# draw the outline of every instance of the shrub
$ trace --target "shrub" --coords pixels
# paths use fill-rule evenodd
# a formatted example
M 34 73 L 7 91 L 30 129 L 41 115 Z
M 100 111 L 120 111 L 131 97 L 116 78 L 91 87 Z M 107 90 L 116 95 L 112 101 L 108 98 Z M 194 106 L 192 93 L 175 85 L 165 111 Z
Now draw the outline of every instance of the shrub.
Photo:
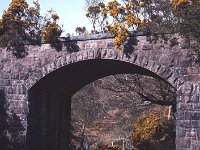
M 155 112 L 148 114 L 143 115 L 137 119 L 135 123 L 133 125 L 134 130 L 132 134 L 131 138 L 133 142 L 133 145 L 139 148 L 148 147 L 146 146 L 157 144 L 163 141 L 168 141 L 171 139 L 175 139 L 175 127 L 174 120 L 168 120 L 167 115 L 167 110 L 165 109 L 162 113 L 162 115 L 160 115 L 156 112 Z

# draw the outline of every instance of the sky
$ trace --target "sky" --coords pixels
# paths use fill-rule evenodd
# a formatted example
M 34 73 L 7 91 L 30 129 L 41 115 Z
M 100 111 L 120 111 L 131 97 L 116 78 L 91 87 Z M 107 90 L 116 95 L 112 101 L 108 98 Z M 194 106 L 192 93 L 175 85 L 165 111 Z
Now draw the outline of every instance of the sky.
M 68 33 L 73 34 L 75 34 L 75 28 L 77 27 L 81 27 L 85 26 L 88 31 L 92 31 L 92 27 L 89 20 L 88 19 L 85 15 L 86 13 L 84 10 L 84 0 L 39 0 L 40 5 L 41 9 L 41 14 L 45 14 L 46 11 L 52 8 L 53 10 L 57 12 L 60 17 L 60 24 L 63 25 L 63 29 L 65 30 L 62 36 L 64 36 Z M 0 0 L 0 17 L 2 14 L 3 10 L 7 10 L 8 7 L 11 1 L 12 0 Z M 27 0 L 28 4 L 31 5 L 32 5 L 32 0 Z

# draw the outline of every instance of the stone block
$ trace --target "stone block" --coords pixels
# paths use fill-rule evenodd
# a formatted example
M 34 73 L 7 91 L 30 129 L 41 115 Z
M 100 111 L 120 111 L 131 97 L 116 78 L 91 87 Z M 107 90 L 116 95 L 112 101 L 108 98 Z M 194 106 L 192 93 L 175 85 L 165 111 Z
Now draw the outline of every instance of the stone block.
M 177 123 L 178 126 L 182 128 L 191 128 L 191 120 L 179 120 Z
M 200 142 L 200 131 L 197 131 L 197 140 L 199 140 Z
M 71 62 L 71 55 L 67 55 L 66 57 L 65 55 L 65 64 L 70 64 Z
M 199 104 L 194 104 L 193 108 L 195 109 L 193 110 L 200 110 L 200 104 L 198 103 Z
M 107 50 L 106 49 L 102 49 L 101 52 L 101 58 L 105 58 L 107 54 Z
M 200 150 L 200 141 L 192 141 L 192 146 L 191 150 Z
M 133 53 L 134 54 L 131 54 L 129 61 L 129 62 L 134 63 L 135 62 L 137 58 L 137 54 Z
M 5 79 L 0 81 L 0 85 L 5 86 L 10 86 L 11 85 L 11 81 L 9 79 Z M 1 82 L 2 82 L 2 83 L 1 84 Z
M 200 112 L 195 112 L 192 114 L 192 118 L 190 119 L 195 120 L 200 120 Z
M 179 120 L 184 120 L 185 119 L 185 115 L 184 111 L 178 110 L 180 111 L 176 112 L 176 119 Z
M 193 114 L 194 113 L 190 111 L 186 111 L 188 112 L 185 112 L 185 118 L 183 119 L 188 120 L 192 120 Z
M 83 54 L 83 60 L 87 60 L 88 58 L 88 51 L 83 51 L 82 56 Z
M 107 42 L 106 46 L 108 50 L 109 49 L 113 49 L 115 46 L 113 42 Z
M 199 74 L 199 67 L 188 67 L 187 69 L 186 67 L 187 74 L 191 75 L 192 74 Z
M 193 139 L 196 139 L 196 132 L 194 131 L 190 131 L 192 132 L 186 132 L 186 137 L 189 137 Z
M 192 121 L 192 128 L 200 128 L 200 121 L 196 120 L 194 121 Z
M 29 78 L 29 74 L 25 72 L 21 72 L 19 75 L 19 79 L 22 80 L 27 80 Z
M 193 90 L 193 84 L 189 82 L 185 83 L 183 86 L 182 84 L 181 92 L 184 94 L 191 94 Z
M 88 59 L 90 59 L 94 58 L 94 53 L 93 49 L 90 49 L 88 52 Z
M 146 44 L 142 46 L 142 50 L 152 50 L 153 49 L 153 45 L 149 44 Z
M 200 101 L 199 100 L 199 96 L 194 95 L 193 94 L 190 98 L 189 102 L 192 103 L 199 103 Z
M 2 77 L 2 79 L 9 79 L 10 75 L 9 77 L 9 74 L 3 74 Z
M 181 147 L 179 148 L 190 148 L 191 146 L 191 139 L 186 137 L 180 137 L 180 139 L 177 144 Z
M 186 137 L 186 130 L 181 128 L 178 128 L 176 134 L 177 137 Z
M 193 110 L 193 104 L 188 103 L 184 103 L 180 102 L 181 103 L 178 103 L 177 107 L 179 111 L 189 111 Z
M 181 61 L 179 61 L 179 66 L 182 67 L 186 67 L 184 68 L 188 67 L 192 67 L 192 59 L 190 58 L 186 59 L 185 59 Z

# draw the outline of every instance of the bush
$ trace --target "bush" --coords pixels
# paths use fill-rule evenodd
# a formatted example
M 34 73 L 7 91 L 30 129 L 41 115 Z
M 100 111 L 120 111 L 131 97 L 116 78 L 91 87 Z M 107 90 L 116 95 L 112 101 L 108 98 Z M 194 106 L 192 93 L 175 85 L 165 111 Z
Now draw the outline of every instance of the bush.
M 164 141 L 168 141 L 172 139 L 174 140 L 175 138 L 175 125 L 174 120 L 168 120 L 166 110 L 166 108 L 162 114 L 163 115 L 158 115 L 157 111 L 150 114 L 146 114 L 139 117 L 133 125 L 134 130 L 132 134 L 131 138 L 135 147 L 142 148 L 149 147 L 149 145 L 153 145 L 158 144 Z

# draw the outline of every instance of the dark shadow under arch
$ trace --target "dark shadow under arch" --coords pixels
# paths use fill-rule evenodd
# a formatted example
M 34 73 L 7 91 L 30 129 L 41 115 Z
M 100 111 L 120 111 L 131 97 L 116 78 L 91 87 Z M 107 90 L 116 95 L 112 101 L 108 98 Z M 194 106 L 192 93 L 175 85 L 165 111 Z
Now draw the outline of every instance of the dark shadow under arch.
M 53 87 L 57 90 L 65 92 L 65 94 L 67 90 L 69 92 L 67 93 L 72 95 L 85 85 L 98 79 L 101 78 L 111 75 L 118 74 L 122 74 L 129 73 L 145 75 L 160 79 L 166 82 L 163 78 L 156 74 L 146 69 L 128 62 L 123 62 L 118 60 L 104 59 L 90 59 L 92 60 L 87 60 L 81 61 L 67 65 L 56 70 L 48 74 L 43 78 L 38 81 L 30 90 L 30 91 L 36 89 L 44 90 L 48 90 L 51 91 Z
M 111 75 L 129 73 L 145 75 L 153 77 L 159 79 L 166 81 L 156 74 L 146 69 L 136 65 L 127 62 L 123 62 L 118 60 L 100 59 L 94 59 L 92 60 L 87 60 L 74 63 L 67 65 L 56 70 L 50 73 L 43 78 L 38 81 L 28 92 L 29 100 L 29 105 L 28 126 L 27 138 L 28 146 L 28 150 L 64 150 L 69 149 L 70 133 L 70 114 L 71 96 L 84 86 L 100 78 Z

